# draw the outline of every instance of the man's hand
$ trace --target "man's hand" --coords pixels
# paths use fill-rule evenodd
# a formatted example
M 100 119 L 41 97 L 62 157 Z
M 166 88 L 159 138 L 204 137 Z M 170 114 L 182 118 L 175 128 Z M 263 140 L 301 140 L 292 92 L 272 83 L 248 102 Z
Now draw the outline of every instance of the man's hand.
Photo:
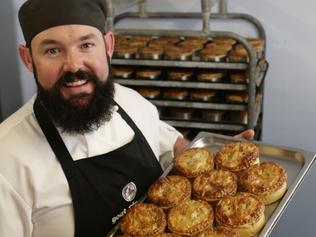
M 255 134 L 254 130 L 250 129 L 248 129 L 235 136 L 233 137 L 240 138 L 241 138 L 249 140 L 253 140 Z

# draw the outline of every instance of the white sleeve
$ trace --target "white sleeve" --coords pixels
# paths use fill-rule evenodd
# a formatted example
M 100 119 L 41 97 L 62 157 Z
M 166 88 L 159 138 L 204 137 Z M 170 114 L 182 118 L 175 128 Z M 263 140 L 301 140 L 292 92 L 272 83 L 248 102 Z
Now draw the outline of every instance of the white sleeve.
M 181 138 L 183 137 L 181 133 L 179 132 L 173 127 L 169 125 L 165 122 L 160 120 L 159 123 L 159 136 L 160 154 L 162 155 L 166 153 L 167 152 L 171 152 L 171 153 L 173 157 L 173 148 L 176 141 L 179 137 Z
M 32 224 L 31 217 L 32 209 L 20 196 L 13 188 L 7 180 L 0 174 L 0 237 L 14 237 L 12 236 L 20 237 L 31 237 L 32 233 Z

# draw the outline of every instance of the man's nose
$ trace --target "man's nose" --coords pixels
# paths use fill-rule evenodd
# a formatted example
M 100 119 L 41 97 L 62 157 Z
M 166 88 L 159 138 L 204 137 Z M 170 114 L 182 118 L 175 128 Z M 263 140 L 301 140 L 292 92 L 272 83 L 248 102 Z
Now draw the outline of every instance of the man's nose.
M 82 59 L 78 53 L 74 52 L 68 52 L 65 58 L 64 67 L 64 71 L 67 71 L 75 73 L 76 72 L 83 67 L 83 63 Z

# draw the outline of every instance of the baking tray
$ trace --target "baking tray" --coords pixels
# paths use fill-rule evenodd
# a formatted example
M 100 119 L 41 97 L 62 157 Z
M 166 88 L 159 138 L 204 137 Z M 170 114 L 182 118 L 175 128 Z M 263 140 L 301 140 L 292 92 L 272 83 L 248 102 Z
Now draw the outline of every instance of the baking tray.
M 315 160 L 315 153 L 303 150 L 290 148 L 283 146 L 278 146 L 256 141 L 251 141 L 259 147 L 260 153 L 260 161 L 275 161 L 283 166 L 286 170 L 288 174 L 288 181 L 287 179 L 288 188 L 284 196 L 278 201 L 265 207 L 265 214 L 266 222 L 263 228 L 256 237 L 265 237 L 269 236 L 275 226 L 288 205 L 292 199 L 296 191 L 302 182 Z M 240 141 L 244 141 L 246 140 L 228 136 L 206 132 L 200 132 L 186 148 L 201 147 L 206 147 L 211 150 L 215 154 L 218 152 L 219 148 L 228 143 Z M 169 153 L 164 155 L 160 161 L 164 171 L 161 177 L 167 176 L 172 170 L 173 166 L 171 153 Z M 105 236 L 108 237 L 116 236 L 120 232 L 119 223 Z M 145 193 L 137 202 L 142 202 L 146 200 L 147 196 Z
M 260 161 L 275 161 L 283 166 L 286 170 L 288 174 L 288 190 L 280 201 L 274 203 L 266 206 L 265 211 L 266 223 L 260 233 L 255 236 L 261 237 L 265 237 L 269 236 L 278 221 L 294 195 L 294 194 L 302 182 L 315 160 L 315 153 L 311 152 L 282 146 L 278 146 L 260 142 L 252 141 L 259 147 L 260 153 Z M 190 144 L 189 147 L 206 147 L 216 154 L 220 147 L 227 143 L 243 140 L 227 136 L 212 133 L 200 132 Z

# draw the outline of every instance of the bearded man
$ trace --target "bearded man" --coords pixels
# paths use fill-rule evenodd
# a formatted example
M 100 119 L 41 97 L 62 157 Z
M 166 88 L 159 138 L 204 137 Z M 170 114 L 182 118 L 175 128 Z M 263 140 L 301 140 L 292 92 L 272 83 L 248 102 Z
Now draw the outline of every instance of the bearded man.
M 180 153 L 188 143 L 174 128 L 160 120 L 156 108 L 149 102 L 132 90 L 114 83 L 111 78 L 110 60 L 114 49 L 114 37 L 112 32 L 107 32 L 105 25 L 106 19 L 105 2 L 101 0 L 27 0 L 19 10 L 19 19 L 26 43 L 19 46 L 19 53 L 24 64 L 34 75 L 38 87 L 36 95 L 9 118 L 0 125 L 0 194 L 0 237 L 22 236 L 27 237 L 66 237 L 70 236 L 83 237 L 91 236 L 98 237 L 105 236 L 122 214 L 147 190 L 148 186 L 162 174 L 162 169 L 159 163 L 159 157 L 167 152 Z

